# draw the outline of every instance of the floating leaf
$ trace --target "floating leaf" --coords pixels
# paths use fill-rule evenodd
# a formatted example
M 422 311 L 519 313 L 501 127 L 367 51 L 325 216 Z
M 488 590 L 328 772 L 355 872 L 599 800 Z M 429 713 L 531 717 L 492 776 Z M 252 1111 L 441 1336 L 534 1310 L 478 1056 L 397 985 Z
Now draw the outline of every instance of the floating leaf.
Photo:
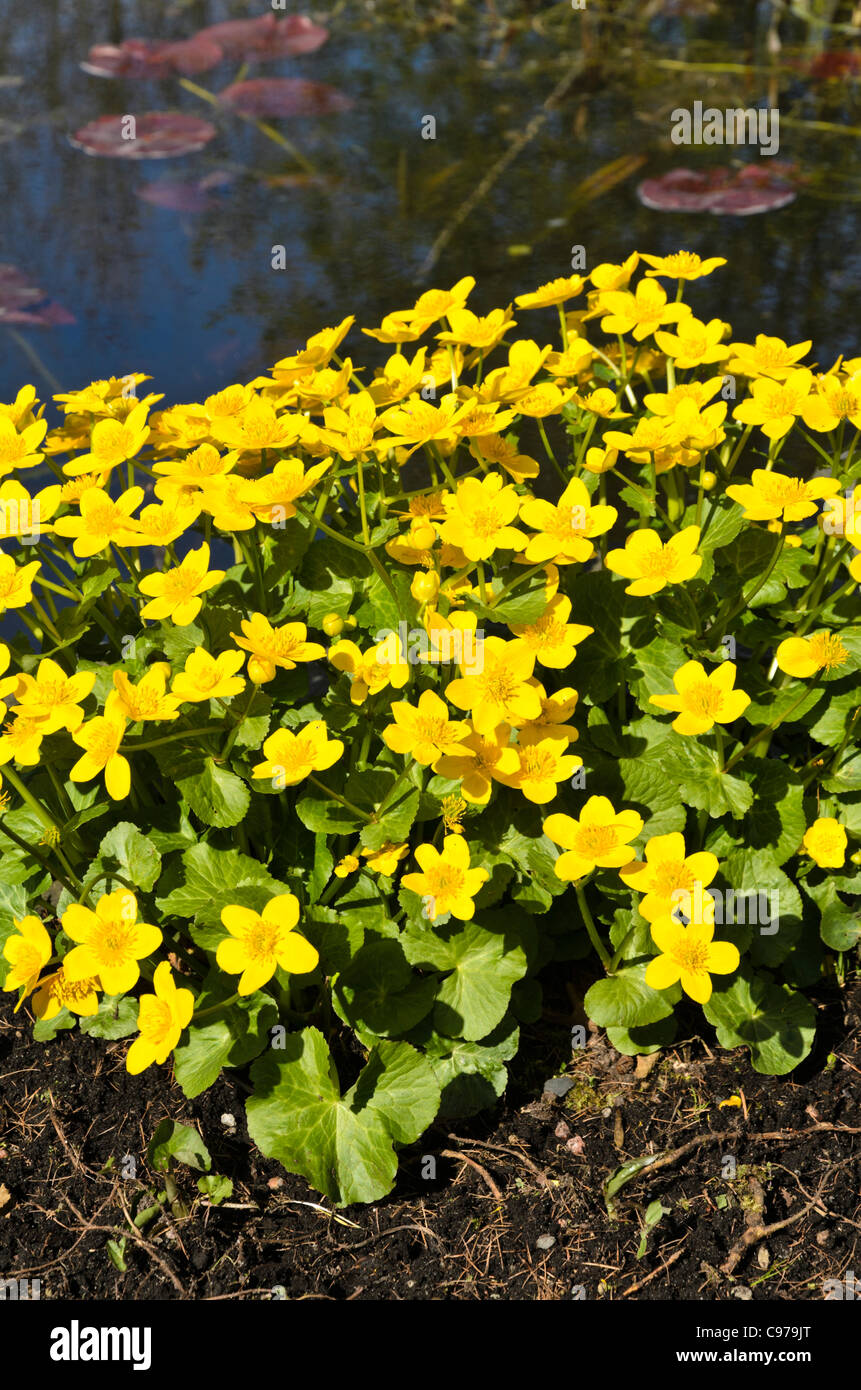
M 234 59 L 264 61 L 311 53 L 320 47 L 328 39 L 328 31 L 305 16 L 291 15 L 278 20 L 273 13 L 253 19 L 228 21 L 210 26 L 198 32 L 194 40 L 214 43 L 229 57 Z
M 129 159 L 154 159 L 175 157 L 195 152 L 205 147 L 217 134 L 216 128 L 209 122 L 198 117 L 178 112 L 152 112 L 133 117 L 122 115 L 103 116 L 85 126 L 69 138 L 72 145 L 92 156 Z
M 161 78 L 175 71 L 188 75 L 205 73 L 224 59 L 224 51 L 213 39 L 198 35 L 190 39 L 174 42 L 155 41 L 144 39 L 128 39 L 118 45 L 102 44 L 91 47 L 87 60 L 80 65 L 83 71 L 93 76 L 112 78 Z
M 56 302 L 49 300 L 42 290 L 29 282 L 25 274 L 13 265 L 0 264 L 0 323 L 33 326 L 51 326 L 76 323 L 74 316 Z
M 219 100 L 241 114 L 256 118 L 318 116 L 351 110 L 354 103 L 343 93 L 329 85 L 296 78 L 259 78 L 233 84 L 219 94 Z
M 184 181 L 171 179 L 164 179 L 143 184 L 135 190 L 137 197 L 154 206 L 184 213 L 203 213 L 222 206 L 221 200 L 212 196 L 210 190 L 215 187 L 232 182 L 232 176 L 227 171 L 217 171 L 201 180 Z
M 677 212 L 710 212 L 717 215 L 747 215 L 780 209 L 793 201 L 797 194 L 797 187 L 792 178 L 793 166 L 782 163 L 778 165 L 771 163 L 767 168 L 756 165 L 747 165 L 740 169 L 720 166 L 698 171 L 682 168 L 672 170 L 658 178 L 644 180 L 637 188 L 638 197 L 645 206 L 658 211 Z

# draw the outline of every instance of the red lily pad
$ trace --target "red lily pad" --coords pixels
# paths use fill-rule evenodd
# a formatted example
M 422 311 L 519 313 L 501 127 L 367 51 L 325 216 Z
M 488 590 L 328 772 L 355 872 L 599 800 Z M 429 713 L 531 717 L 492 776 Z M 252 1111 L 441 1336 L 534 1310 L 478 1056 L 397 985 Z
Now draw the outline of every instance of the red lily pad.
M 256 118 L 318 116 L 347 111 L 353 108 L 352 100 L 337 89 L 325 84 L 297 78 L 259 78 L 233 84 L 219 94 L 219 100 L 241 114 Z
M 135 191 L 138 197 L 149 204 L 170 210 L 185 213 L 202 213 L 222 206 L 222 201 L 211 196 L 210 190 L 231 183 L 234 176 L 227 171 L 215 171 L 199 180 L 185 181 L 166 179 L 150 182 L 139 187 Z
M 127 115 L 104 116 L 90 123 L 69 137 L 71 144 L 91 156 L 131 159 L 151 159 L 175 157 L 195 152 L 203 148 L 217 135 L 216 128 L 209 122 L 198 117 L 176 112 L 153 112 L 131 118 Z M 134 119 L 133 138 L 130 134 L 129 119 Z
M 49 299 L 41 289 L 31 283 L 17 267 L 3 263 L 0 267 L 0 324 L 18 324 L 28 326 L 51 326 L 76 323 L 75 317 L 59 304 Z
M 216 43 L 228 57 L 243 60 L 265 61 L 311 53 L 320 47 L 329 37 L 328 31 L 305 16 L 292 15 L 279 19 L 272 13 L 252 19 L 228 21 L 209 26 L 199 31 L 195 38 Z
M 772 162 L 769 166 L 747 165 L 738 170 L 721 165 L 701 172 L 683 168 L 672 170 L 658 178 L 644 180 L 637 188 L 639 201 L 653 210 L 672 212 L 708 212 L 718 215 L 749 215 L 777 210 L 791 203 L 797 195 L 797 183 L 792 179 L 793 167 L 784 163 L 776 164 Z
M 91 48 L 87 60 L 80 65 L 87 74 L 101 77 L 160 78 L 172 73 L 199 74 L 209 70 L 221 62 L 225 54 L 215 41 L 198 36 L 189 39 L 175 42 L 164 42 L 141 39 L 129 39 L 118 45 L 97 45 Z

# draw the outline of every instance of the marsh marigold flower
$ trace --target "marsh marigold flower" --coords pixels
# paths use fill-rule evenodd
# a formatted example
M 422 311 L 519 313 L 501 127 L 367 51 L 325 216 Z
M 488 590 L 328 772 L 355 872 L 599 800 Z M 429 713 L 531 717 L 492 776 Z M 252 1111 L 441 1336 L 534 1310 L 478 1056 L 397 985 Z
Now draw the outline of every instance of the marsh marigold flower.
M 65 971 L 62 966 L 57 972 L 41 979 L 33 995 L 32 1010 L 38 1020 L 48 1022 L 54 1019 L 64 1008 L 76 1016 L 93 1017 L 98 1011 L 99 1003 L 98 998 L 99 980 L 94 977 L 72 982 L 67 979 Z
M 657 593 L 669 584 L 685 582 L 698 572 L 702 564 L 702 557 L 694 553 L 700 537 L 700 528 L 694 525 L 684 528 L 663 545 L 657 532 L 647 527 L 636 530 L 627 539 L 624 549 L 614 549 L 607 554 L 604 561 L 606 568 L 632 581 L 625 589 L 626 593 L 638 596 L 645 596 Z
M 295 932 L 300 913 L 299 901 L 292 893 L 273 897 L 260 913 L 241 905 L 228 905 L 221 910 L 221 920 L 230 935 L 217 946 L 216 961 L 220 969 L 229 974 L 239 974 L 238 993 L 242 996 L 253 994 L 269 981 L 279 968 L 290 974 L 305 974 L 315 969 L 319 959 L 318 951 L 303 937 Z
M 189 626 L 199 613 L 203 603 L 202 595 L 220 583 L 226 572 L 219 570 L 209 571 L 210 547 L 204 542 L 198 549 L 189 551 L 179 565 L 162 573 L 154 573 L 143 577 L 139 583 L 140 592 L 151 599 L 140 610 L 141 617 L 157 621 L 169 618 L 176 626 Z
M 471 868 L 468 844 L 462 835 L 451 834 L 444 837 L 442 853 L 429 843 L 418 846 L 414 856 L 422 871 L 405 874 L 402 879 L 403 886 L 429 900 L 427 907 L 429 920 L 433 921 L 449 913 L 465 922 L 473 918 L 475 910 L 474 898 L 490 875 L 484 868 Z
M 72 983 L 97 977 L 105 994 L 114 995 L 126 993 L 135 986 L 140 976 L 140 961 L 149 957 L 163 942 L 160 928 L 137 921 L 138 906 L 135 895 L 128 890 L 119 890 L 101 896 L 94 910 L 79 904 L 71 904 L 61 917 L 63 930 L 76 944 L 63 959 L 66 980 Z
M 344 750 L 344 743 L 338 739 L 330 740 L 324 720 L 314 720 L 297 732 L 284 728 L 277 729 L 263 742 L 264 761 L 255 765 L 251 775 L 256 779 L 270 779 L 280 787 L 296 785 L 314 772 L 324 770 L 334 765 L 340 758 Z
M 179 701 L 172 695 L 166 694 L 166 685 L 171 669 L 168 662 L 156 662 L 149 666 L 136 686 L 123 671 L 114 671 L 113 676 L 114 691 L 109 694 L 105 708 L 106 715 L 122 716 L 132 722 L 157 721 L 168 721 L 178 718 Z
M 652 959 L 646 967 L 645 981 L 652 989 L 661 990 L 679 982 L 686 994 L 696 1002 L 703 1004 L 710 999 L 712 992 L 711 974 L 731 974 L 740 965 L 740 955 L 736 946 L 730 942 L 713 942 L 714 923 L 705 922 L 684 927 L 670 916 L 651 923 L 651 934 L 661 954 Z
M 345 640 L 333 644 L 329 651 L 329 659 L 336 668 L 350 676 L 350 699 L 352 704 L 361 705 L 369 695 L 373 695 L 390 685 L 395 689 L 401 689 L 409 682 L 410 674 L 398 635 L 393 634 L 363 653 L 353 641 Z
M 450 719 L 448 707 L 434 691 L 426 690 L 420 696 L 416 707 L 404 701 L 394 702 L 390 708 L 394 721 L 383 730 L 382 737 L 385 745 L 397 753 L 410 755 L 422 766 L 436 765 L 439 759 L 447 755 L 469 756 L 469 750 L 464 747 L 464 740 L 469 736 L 470 727 L 467 723 Z
M 560 305 L 582 293 L 586 281 L 578 274 L 574 274 L 569 277 L 560 277 L 541 286 L 537 291 L 517 296 L 514 303 L 521 309 L 553 307 Z
M 605 315 L 601 320 L 601 327 L 604 332 L 621 335 L 631 333 L 636 342 L 640 343 L 667 323 L 675 323 L 691 314 L 690 308 L 681 302 L 668 303 L 666 293 L 656 280 L 644 278 L 638 282 L 634 293 L 626 290 L 604 292 L 601 297 L 600 305 Z
M 128 759 L 119 752 L 127 720 L 119 713 L 106 711 L 105 715 L 92 718 L 73 733 L 73 740 L 85 750 L 68 774 L 72 782 L 87 782 L 104 772 L 105 785 L 110 797 L 115 800 L 124 800 L 129 794 L 131 783 L 131 771 Z
M 517 517 L 520 501 L 513 485 L 504 483 L 500 474 L 491 474 L 481 478 L 468 478 L 459 483 L 455 495 L 447 494 L 443 499 L 447 517 L 441 528 L 442 539 L 460 548 L 468 560 L 474 562 L 487 560 L 498 550 L 522 551 L 527 544 L 525 535 L 511 524 Z
M 754 344 L 738 342 L 729 344 L 731 356 L 728 366 L 729 372 L 744 375 L 751 378 L 767 377 L 782 381 L 796 370 L 799 360 L 805 356 L 812 346 L 812 339 L 789 347 L 781 338 L 758 334 Z
M 46 734 L 45 722 L 39 718 L 33 718 L 17 713 L 3 727 L 3 732 L 0 736 L 0 766 L 13 760 L 21 766 L 35 766 L 39 763 L 41 743 Z
M 460 794 L 467 804 L 484 805 L 489 801 L 494 780 L 503 781 L 506 774 L 513 774 L 520 765 L 515 747 L 510 744 L 510 725 L 502 723 L 486 735 L 476 732 L 473 723 L 470 719 L 467 723 L 470 732 L 455 751 L 442 757 L 434 768 L 438 775 L 461 782 Z
M 10 555 L 0 554 L 0 616 L 7 610 L 24 607 L 32 601 L 32 585 L 35 577 L 41 568 L 40 561 L 33 561 L 18 568 Z
M 522 502 L 520 509 L 520 520 L 537 533 L 529 538 L 523 557 L 531 564 L 540 564 L 550 561 L 560 564 L 587 561 L 594 553 L 593 538 L 610 530 L 617 518 L 617 508 L 603 504 L 593 504 L 584 483 L 579 479 L 571 479 L 558 501 L 554 504 L 543 499 L 529 498 Z
M 726 327 L 720 319 L 715 318 L 705 323 L 692 315 L 680 321 L 676 333 L 659 330 L 654 335 L 657 346 L 669 357 L 674 359 L 676 367 L 682 370 L 723 361 L 729 356 L 729 350 L 721 341 Z
M 640 913 L 649 923 L 670 915 L 680 906 L 685 916 L 692 916 L 697 884 L 704 889 L 718 873 L 719 861 L 715 855 L 705 851 L 686 855 L 684 836 L 677 831 L 669 834 L 650 838 L 646 843 L 643 862 L 636 860 L 619 869 L 620 878 L 627 886 L 644 895 L 638 905 Z
M 790 637 L 779 644 L 776 653 L 777 668 L 789 675 L 800 678 L 808 678 L 820 671 L 830 671 L 847 663 L 849 654 L 838 635 L 824 631 L 809 637 Z
M 511 624 L 511 630 L 515 637 L 522 641 L 534 654 L 539 663 L 550 668 L 561 669 L 571 664 L 576 657 L 578 645 L 594 632 L 593 627 L 567 622 L 571 612 L 571 601 L 558 592 L 550 601 L 541 617 L 529 624 Z
M 85 473 L 110 469 L 137 456 L 151 433 L 146 423 L 149 410 L 148 404 L 141 402 L 134 405 L 124 421 L 110 417 L 98 420 L 92 429 L 90 452 L 77 456 L 63 466 L 63 471 L 69 478 Z
M 133 1075 L 141 1073 L 153 1063 L 163 1064 L 177 1045 L 183 1030 L 191 1021 L 195 1002 L 193 993 L 185 988 L 177 988 L 169 962 L 161 962 L 155 969 L 153 977 L 154 993 L 141 996 L 137 1024 L 140 1034 L 132 1043 L 126 1056 L 126 1071 Z
M 848 840 L 846 829 L 834 817 L 819 817 L 808 829 L 803 837 L 802 848 L 820 868 L 841 868 L 844 864 Z
M 53 659 L 47 658 L 40 662 L 35 676 L 24 674 L 20 677 L 17 691 L 18 709 L 24 717 L 43 721 L 46 736 L 62 728 L 73 733 L 84 721 L 84 712 L 81 703 L 92 691 L 96 677 L 94 672 L 80 672 L 70 676 Z
M 102 488 L 90 488 L 80 495 L 80 515 L 62 517 L 54 523 L 55 532 L 62 537 L 72 539 L 74 555 L 78 558 L 88 558 L 108 548 L 112 543 L 122 546 L 139 544 L 139 526 L 131 515 L 143 500 L 144 494 L 142 487 L 131 487 L 114 500 Z
M 808 481 L 763 469 L 755 469 L 750 483 L 734 484 L 726 488 L 727 495 L 745 508 L 745 519 L 756 521 L 766 521 L 781 518 L 787 523 L 804 520 L 816 512 L 818 500 L 834 496 L 840 489 L 840 482 L 832 478 L 813 478 Z
M 830 374 L 817 378 L 815 388 L 802 407 L 802 418 L 807 426 L 817 432 L 828 432 L 837 428 L 840 423 L 847 420 L 857 429 L 861 427 L 861 372 L 857 372 L 848 378 Z
M 679 734 L 696 735 L 708 732 L 716 724 L 728 724 L 739 718 L 750 703 L 750 697 L 742 691 L 733 689 L 736 675 L 736 665 L 726 660 L 708 675 L 699 661 L 687 661 L 673 676 L 676 695 L 664 694 L 650 695 L 650 702 L 665 710 L 678 711 L 677 717 L 671 725 Z
M 184 670 L 173 677 L 170 690 L 180 702 L 189 703 L 200 702 L 211 699 L 227 699 L 241 692 L 246 686 L 246 680 L 237 674 L 245 660 L 244 654 L 237 650 L 228 650 L 214 657 L 203 648 L 197 647 L 186 658 Z
M 10 965 L 3 988 L 7 993 L 23 989 L 22 1002 L 36 987 L 41 971 L 51 958 L 53 951 L 52 940 L 41 919 L 32 914 L 21 919 L 12 918 L 15 930 L 6 940 L 3 950 L 3 957 Z
M 564 851 L 556 861 L 554 870 L 557 877 L 565 881 L 575 881 L 584 877 L 597 867 L 620 867 L 631 862 L 634 856 L 629 844 L 641 833 L 644 821 L 638 813 L 630 809 L 616 811 L 608 798 L 603 796 L 592 796 L 583 805 L 579 821 L 563 813 L 554 813 L 543 821 L 543 832 Z
M 517 744 L 513 746 L 518 765 L 515 771 L 508 773 L 496 772 L 498 780 L 518 790 L 533 804 L 545 805 L 555 799 L 559 783 L 569 781 L 576 769 L 583 766 L 583 759 L 569 753 L 569 738 L 561 729 L 544 728 L 521 731 Z
M 793 426 L 797 417 L 801 414 L 811 388 L 813 377 L 811 371 L 802 368 L 791 372 L 782 380 L 777 382 L 764 377 L 756 379 L 751 384 L 752 395 L 735 407 L 734 418 L 745 425 L 759 425 L 766 437 L 773 441 L 782 438 Z
M 540 713 L 541 703 L 537 691 L 528 683 L 533 673 L 535 656 L 521 640 L 507 641 L 491 635 L 480 644 L 478 658 L 470 668 L 460 667 L 467 673 L 448 683 L 445 692 L 446 698 L 457 707 L 471 712 L 474 728 L 479 734 L 490 734 L 500 724 L 518 725 L 533 719 Z
M 314 661 L 327 655 L 321 644 L 307 641 L 307 626 L 300 622 L 287 623 L 275 629 L 266 616 L 260 613 L 253 613 L 249 619 L 241 621 L 243 637 L 231 632 L 231 637 L 239 647 L 251 653 L 248 663 L 248 676 L 254 684 L 263 684 L 273 679 L 277 669 L 294 670 L 299 663 Z
M 376 850 L 365 848 L 361 850 L 362 856 L 366 859 L 368 868 L 384 877 L 391 877 L 396 871 L 397 865 L 408 855 L 409 847 L 408 842 L 396 843 L 388 842 Z
M 645 272 L 647 277 L 663 277 L 685 281 L 692 281 L 711 274 L 715 269 L 728 263 L 724 257 L 713 257 L 702 260 L 698 254 L 690 251 L 681 250 L 665 256 L 656 256 L 641 252 L 639 258 L 652 268 Z M 593 272 L 593 283 L 595 283 L 595 272 Z

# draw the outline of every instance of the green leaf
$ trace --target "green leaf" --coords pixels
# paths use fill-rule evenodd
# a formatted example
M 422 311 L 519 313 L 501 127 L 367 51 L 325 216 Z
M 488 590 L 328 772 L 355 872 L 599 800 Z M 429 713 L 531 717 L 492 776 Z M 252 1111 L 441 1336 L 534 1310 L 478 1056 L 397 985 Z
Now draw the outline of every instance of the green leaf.
M 719 901 L 722 912 L 716 914 L 716 921 L 724 926 L 723 936 L 735 941 L 740 949 L 746 949 L 748 939 L 753 963 L 774 966 L 783 961 L 799 938 L 802 928 L 802 902 L 798 890 L 767 850 L 742 849 L 731 854 L 721 866 L 721 876 L 733 890 L 732 900 L 725 894 Z M 732 929 L 738 923 L 747 930 L 741 941 Z
M 151 1166 L 160 1171 L 170 1171 L 171 1161 L 182 1163 L 199 1171 L 210 1172 L 211 1158 L 205 1143 L 196 1129 L 165 1118 L 159 1125 L 147 1149 L 147 1159 Z
M 175 781 L 176 786 L 195 815 L 206 824 L 218 828 L 232 827 L 240 822 L 247 812 L 250 800 L 250 794 L 246 783 L 210 756 L 205 758 L 202 764 L 195 759 L 188 771 L 185 763 L 178 769 Z
M 672 1014 L 673 1006 L 667 997 L 669 991 L 656 991 L 645 983 L 646 962 L 622 967 L 613 975 L 598 981 L 589 988 L 584 1000 L 584 1008 L 588 1017 L 600 1027 L 622 1027 L 627 1029 L 656 1023 Z
M 304 826 L 314 833 L 339 834 L 352 834 L 359 830 L 365 823 L 361 817 L 354 812 L 323 792 L 313 788 L 301 796 L 295 806 L 296 814 Z
M 404 1034 L 416 1025 L 433 1007 L 438 981 L 436 976 L 420 977 L 414 973 L 405 955 L 400 941 L 385 940 L 366 943 L 345 970 L 334 981 L 333 1002 L 340 1016 L 361 1035 L 364 1029 L 377 1036 L 395 1036 Z
M 131 883 L 145 892 L 152 890 L 159 876 L 161 868 L 161 855 L 151 842 L 133 823 L 121 821 L 104 836 L 99 846 L 99 858 L 102 867 L 107 870 L 115 864 L 118 872 Z
M 742 827 L 745 843 L 753 849 L 768 849 L 776 865 L 782 864 L 798 850 L 806 828 L 806 820 L 803 808 L 803 785 L 800 778 L 778 759 L 768 759 L 756 771 L 752 786 L 754 798 L 753 805 L 743 820 Z
M 478 1040 L 489 1034 L 506 1014 L 513 984 L 526 974 L 527 960 L 519 936 L 509 929 L 496 932 L 487 929 L 475 920 L 462 923 L 453 921 L 446 927 L 437 926 L 432 931 L 410 926 L 402 939 L 405 956 L 414 966 L 448 972 L 439 988 L 434 1015 L 434 1025 L 438 1031 L 449 1036 Z
M 672 1014 L 656 1023 L 632 1028 L 610 1027 L 606 1029 L 607 1038 L 612 1047 L 626 1056 L 650 1055 L 670 1045 L 675 1039 L 677 1032 L 676 1017 Z
M 813 886 L 805 882 L 805 890 L 815 902 L 820 912 L 820 935 L 822 940 L 830 949 L 843 952 L 852 950 L 861 938 L 861 914 L 857 909 L 853 910 L 843 902 L 832 879 L 828 878 L 822 884 Z
M 805 997 L 786 986 L 774 983 L 770 978 L 755 973 L 743 962 L 740 972 L 731 979 L 724 977 L 703 1009 L 706 1017 L 716 1027 L 718 1041 L 723 1048 L 746 1046 L 750 1049 L 752 1069 L 765 1075 L 783 1075 L 793 1070 L 810 1053 L 815 1034 L 815 1011 Z
M 193 1099 L 214 1084 L 224 1066 L 242 1067 L 259 1055 L 269 1043 L 269 1032 L 278 1020 L 278 1009 L 268 994 L 257 992 L 236 1001 L 222 1012 L 198 1023 L 193 1018 L 174 1053 L 175 1076 L 187 1099 Z M 197 1003 L 200 1012 L 231 996 L 232 986 L 223 975 L 214 973 L 207 981 Z
M 420 1047 L 429 1060 L 442 1091 L 439 1119 L 466 1118 L 492 1105 L 503 1093 L 508 1083 L 508 1071 L 505 1064 L 516 1055 L 519 1039 L 519 1027 L 508 1013 L 490 1035 L 478 1041 L 468 1041 L 446 1037 L 430 1029 L 426 1020 L 411 1036 L 410 1040 Z
M 706 810 L 710 816 L 715 818 L 727 813 L 738 820 L 749 811 L 753 803 L 753 790 L 747 782 L 721 771 L 718 752 L 697 739 L 675 736 L 676 740 L 672 745 L 669 741 L 661 748 L 661 769 L 668 780 L 673 784 L 684 803 L 699 810 Z
M 79 1017 L 80 1032 L 96 1037 L 113 1040 L 129 1037 L 138 1030 L 138 1000 L 131 996 L 117 996 L 104 996 L 100 1001 L 98 1010 L 95 1015 Z
M 303 1175 L 315 1188 L 339 1206 L 379 1200 L 392 1189 L 398 1167 L 394 1146 L 413 1143 L 432 1121 L 440 1104 L 440 1088 L 429 1062 L 406 1042 L 383 1042 L 374 1047 L 354 1086 L 342 1096 L 338 1077 L 325 1038 L 316 1028 L 288 1035 L 284 1055 L 271 1051 L 255 1062 L 250 1073 L 255 1092 L 246 1104 L 249 1134 L 264 1155 L 279 1160 L 289 1171 Z
M 234 1187 L 232 1180 L 225 1176 L 217 1174 L 210 1174 L 198 1179 L 197 1186 L 200 1193 L 209 1199 L 211 1204 L 217 1206 L 223 1201 L 227 1200 L 233 1195 Z
M 206 843 L 197 843 L 181 855 L 185 883 L 155 902 L 164 913 L 186 918 L 194 918 L 202 927 L 215 930 L 211 942 L 204 943 L 204 949 L 211 949 L 225 933 L 220 924 L 221 908 L 234 902 L 250 906 L 259 911 L 270 898 L 289 891 L 287 885 L 275 880 L 259 862 L 235 850 L 218 849 Z

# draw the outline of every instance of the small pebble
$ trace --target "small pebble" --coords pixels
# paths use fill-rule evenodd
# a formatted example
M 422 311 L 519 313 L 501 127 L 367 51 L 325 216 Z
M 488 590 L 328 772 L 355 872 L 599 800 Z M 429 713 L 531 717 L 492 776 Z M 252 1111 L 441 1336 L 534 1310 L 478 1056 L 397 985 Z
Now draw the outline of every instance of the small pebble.
M 270 1190 L 277 1190 L 284 1186 L 284 1180 L 279 1177 L 274 1177 L 267 1180 L 267 1185 Z
M 543 1234 L 536 1241 L 536 1248 L 543 1251 L 552 1249 L 556 1243 L 556 1238 L 550 1234 Z
M 601 1110 L 601 1116 L 606 1119 L 611 1117 L 613 1113 L 612 1107 L 607 1107 Z
M 743 1301 L 750 1301 L 753 1297 L 752 1291 L 749 1287 L 740 1285 L 732 1289 L 732 1296 Z
M 227 1130 L 232 1130 L 236 1128 L 236 1121 L 234 1116 L 229 1113 L 225 1113 L 220 1116 L 220 1121 L 223 1127 Z
M 563 1120 L 556 1125 L 554 1132 L 556 1138 L 562 1140 L 568 1139 L 570 1135 L 570 1129 L 566 1122 Z
M 574 1087 L 574 1080 L 566 1076 L 552 1077 L 544 1083 L 544 1093 L 552 1095 L 556 1097 L 563 1097 Z
M 575 1135 L 567 1141 L 565 1146 L 571 1153 L 579 1156 L 583 1154 L 585 1150 L 583 1138 L 579 1135 Z

